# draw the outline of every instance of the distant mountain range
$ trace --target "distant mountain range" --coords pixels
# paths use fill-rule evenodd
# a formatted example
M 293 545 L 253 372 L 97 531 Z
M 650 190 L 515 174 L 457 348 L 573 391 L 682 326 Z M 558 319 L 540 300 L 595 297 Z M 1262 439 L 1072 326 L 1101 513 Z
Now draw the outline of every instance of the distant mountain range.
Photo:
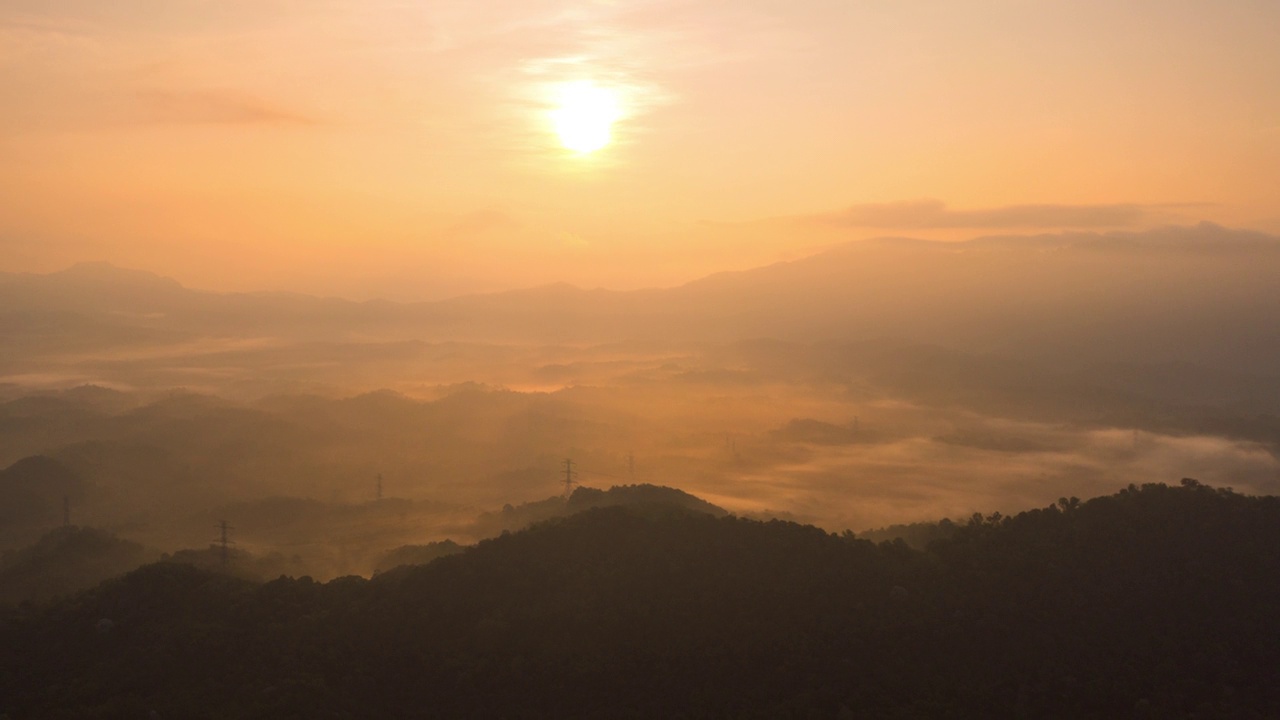
M 549 343 L 596 343 L 630 341 L 695 342 L 766 338 L 810 342 L 884 338 L 941 345 L 968 352 L 993 352 L 1061 360 L 1112 361 L 1154 360 L 1195 362 L 1237 369 L 1273 368 L 1280 354 L 1280 238 L 1208 225 L 1133 233 L 1050 235 L 950 243 L 892 239 L 849 243 L 803 259 L 741 272 L 717 274 L 679 287 L 622 292 L 582 289 L 563 284 L 425 303 L 360 302 L 282 293 L 211 293 L 183 288 L 172 279 L 95 262 L 48 275 L 0 274 L 0 360 L 31 352 L 191 342 L 202 337 L 405 340 Z

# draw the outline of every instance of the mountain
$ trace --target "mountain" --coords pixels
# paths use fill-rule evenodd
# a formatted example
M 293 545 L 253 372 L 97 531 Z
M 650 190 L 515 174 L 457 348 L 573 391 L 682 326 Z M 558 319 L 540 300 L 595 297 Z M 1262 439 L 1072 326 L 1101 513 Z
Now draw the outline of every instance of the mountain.
M 0 532 L 7 532 L 17 528 L 37 526 L 55 526 L 62 523 L 64 498 L 76 503 L 83 499 L 91 488 L 86 481 L 61 462 L 45 456 L 32 456 L 20 460 L 0 471 Z
M 145 271 L 121 268 L 104 262 L 78 263 L 62 271 L 45 275 L 10 273 L 0 273 L 0 305 L 10 312 L 28 308 L 43 311 L 81 311 L 150 314 L 168 305 L 179 303 L 191 294 L 176 281 Z
M 959 243 L 889 240 L 851 243 L 808 258 L 750 271 L 713 276 L 671 291 L 679 305 L 715 318 L 720 336 L 759 337 L 808 341 L 883 338 L 940 345 L 954 350 L 1076 360 L 1080 362 L 1178 360 L 1262 372 L 1280 356 L 1280 318 L 1267 310 L 1280 302 L 1280 289 L 1272 280 L 1280 270 L 1280 238 L 1204 225 L 1193 228 L 1167 228 L 1144 233 L 1070 234 L 1020 238 L 988 238 Z
M 0 559 L 0 603 L 43 602 L 94 586 L 106 579 L 116 577 L 157 559 L 158 553 L 147 552 L 142 546 L 97 529 L 72 526 L 52 530 L 31 546 L 4 554 Z
M 3 333 L 27 340 L 33 316 L 46 334 L 65 323 L 76 328 L 63 339 L 100 342 L 115 332 L 121 342 L 150 343 L 206 336 L 335 339 L 566 343 L 651 340 L 720 342 L 763 337 L 804 342 L 891 338 L 910 343 L 931 343 L 966 352 L 992 352 L 1083 361 L 1182 361 L 1260 373 L 1280 360 L 1280 318 L 1268 310 L 1279 304 L 1280 238 L 1204 224 L 1191 228 L 1170 227 L 1140 233 L 1068 234 L 939 242 L 892 239 L 851 242 L 802 259 L 741 272 L 721 273 L 675 288 L 620 292 L 578 289 L 564 284 L 429 303 L 355 302 L 290 294 L 217 294 L 183 289 L 171 280 L 102 265 L 78 266 L 60 274 L 0 276 Z M 86 317 L 109 323 L 106 328 L 88 334 Z
M 415 565 L 425 565 L 439 558 L 463 552 L 463 547 L 449 540 L 422 545 L 405 545 L 385 553 L 376 563 L 375 574 L 382 573 L 402 566 Z
M 180 387 L 239 400 L 361 393 L 387 387 L 419 397 L 439 395 L 443 387 L 472 381 L 521 390 L 689 384 L 744 390 L 764 382 L 842 388 L 861 397 L 884 395 L 928 406 L 959 406 L 1008 417 L 1228 436 L 1274 444 L 1280 440 L 1280 282 L 1280 238 L 1208 225 L 1133 233 L 1064 234 L 949 243 L 886 239 L 846 243 L 804 259 L 705 278 L 676 288 L 623 292 L 577 289 L 564 284 L 429 303 L 358 302 L 284 294 L 225 294 L 193 291 L 148 274 L 94 266 L 43 276 L 0 277 L 0 376 L 6 396 L 18 395 L 26 385 L 63 388 L 89 383 L 158 393 Z M 17 423 L 23 442 L 0 436 L 0 461 L 49 449 L 26 441 L 36 435 L 25 421 Z M 424 414 L 392 399 L 369 397 L 352 403 L 397 415 Z M 82 403 L 73 413 L 100 412 L 107 405 Z M 790 436 L 812 438 L 814 427 L 796 427 Z
M 900 542 L 874 543 L 791 523 L 683 513 L 657 516 L 622 507 L 596 509 L 494 539 L 422 566 L 400 567 L 369 581 L 346 577 L 321 585 L 303 577 L 259 584 L 169 563 L 149 566 L 74 598 L 22 613 L 0 614 L 0 711 L 15 717 L 286 717 L 334 718 L 435 717 L 1182 717 L 1261 718 L 1280 714 L 1280 617 L 1280 498 L 1243 496 L 1186 479 L 1180 487 L 1149 485 L 1082 502 L 1073 498 L 1010 517 L 978 515 L 919 552 Z
M 506 531 L 520 530 L 536 523 L 569 516 L 588 510 L 611 507 L 626 507 L 635 512 L 658 515 L 693 513 L 721 517 L 729 515 L 724 509 L 695 496 L 677 489 L 649 484 L 614 486 L 606 490 L 579 486 L 567 497 L 554 497 L 539 501 L 524 503 L 518 506 L 506 505 L 501 512 L 482 513 L 474 523 L 473 535 L 480 537 L 494 536 Z

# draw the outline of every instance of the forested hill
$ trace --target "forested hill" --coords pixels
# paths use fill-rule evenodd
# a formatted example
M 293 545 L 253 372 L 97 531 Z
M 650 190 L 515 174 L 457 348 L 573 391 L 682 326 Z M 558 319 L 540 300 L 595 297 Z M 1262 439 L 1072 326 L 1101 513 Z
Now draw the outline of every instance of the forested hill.
M 1072 500 L 1012 517 L 976 517 L 924 551 L 829 534 L 812 527 L 689 513 L 600 508 L 503 536 L 424 566 L 399 568 L 369 581 L 351 578 L 320 585 L 303 578 L 255 584 L 172 564 L 149 566 L 50 608 L 14 610 L 0 622 L 0 710 L 14 720 L 33 718 L 815 717 L 1251 718 L 1280 716 L 1280 499 L 1242 496 L 1189 481 L 1178 487 L 1150 485 L 1082 503 Z

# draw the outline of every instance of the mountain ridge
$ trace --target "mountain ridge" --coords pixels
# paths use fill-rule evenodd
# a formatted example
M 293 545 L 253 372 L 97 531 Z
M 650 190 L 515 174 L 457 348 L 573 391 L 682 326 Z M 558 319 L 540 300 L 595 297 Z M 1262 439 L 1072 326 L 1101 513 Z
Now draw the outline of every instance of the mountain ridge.
M 1280 601 L 1280 502 L 1274 497 L 1248 497 L 1185 480 L 1180 487 L 1150 484 L 1082 502 L 1075 497 L 1009 517 L 977 515 L 920 551 L 899 542 L 876 543 L 793 523 L 687 514 L 649 517 L 619 508 L 596 509 L 367 580 L 343 577 L 322 585 L 304 578 L 255 583 L 173 564 L 150 565 L 56 604 L 0 615 L 0 710 L 16 717 L 61 716 L 268 717 L 836 717 L 923 717 L 1271 717 L 1280 709 L 1275 603 Z
M 902 248 L 958 251 L 1002 249 L 1037 250 L 1050 247 L 1112 248 L 1125 246 L 1179 249 L 1220 250 L 1224 248 L 1280 250 L 1280 236 L 1242 228 L 1232 228 L 1209 222 L 1203 222 L 1190 226 L 1169 225 L 1142 231 L 1084 232 L 1076 231 L 1027 235 L 984 235 L 957 241 L 930 240 L 905 236 L 885 236 L 846 241 L 824 246 L 801 258 L 779 261 L 741 270 L 718 271 L 674 285 L 620 290 L 601 287 L 583 287 L 563 280 L 488 292 L 465 293 L 437 300 L 400 301 L 377 297 L 359 300 L 333 295 L 283 290 L 219 291 L 188 286 L 171 277 L 148 270 L 119 265 L 105 260 L 77 262 L 63 269 L 45 273 L 27 272 L 0 272 L 0 280 L 17 281 L 44 278 L 87 280 L 101 284 L 145 283 L 207 295 L 263 297 L 336 301 L 358 305 L 374 304 L 407 307 L 445 305 L 482 298 L 519 297 L 542 294 L 557 295 L 572 293 L 606 296 L 646 295 L 696 286 L 716 278 L 750 275 L 771 269 L 823 261 L 868 248 Z
M 1020 238 L 992 237 L 957 243 L 891 240 L 849 242 L 808 257 L 741 271 L 714 274 L 676 287 L 625 291 L 584 289 L 563 283 L 428 302 L 355 301 L 295 294 L 211 293 L 153 280 L 103 289 L 94 283 L 74 293 L 53 275 L 0 284 L 0 332 L 14 348 L 30 348 L 36 354 L 68 353 L 82 348 L 153 347 L 210 338 L 317 343 L 355 343 L 416 341 L 586 346 L 626 342 L 655 342 L 675 346 L 767 338 L 792 342 L 852 342 L 881 339 L 1080 366 L 1109 362 L 1184 362 L 1264 374 L 1280 364 L 1280 282 L 1280 238 L 1207 224 L 1134 233 L 1071 233 Z M 135 275 L 88 265 L 83 272 L 127 279 Z M 28 357 L 15 350 L 0 354 L 20 362 Z

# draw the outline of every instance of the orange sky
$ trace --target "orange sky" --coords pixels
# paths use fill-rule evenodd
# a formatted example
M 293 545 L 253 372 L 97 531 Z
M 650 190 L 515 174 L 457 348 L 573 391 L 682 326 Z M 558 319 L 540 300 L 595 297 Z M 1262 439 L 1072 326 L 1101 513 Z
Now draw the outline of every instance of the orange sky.
M 757 265 L 845 239 L 882 235 L 957 238 L 995 232 L 1130 228 L 1208 220 L 1280 233 L 1280 4 L 1272 0 L 1108 0 L 762 0 L 755 2 L 464 0 L 4 0 L 0 19 L 0 271 L 50 271 L 80 260 L 105 260 L 171 275 L 193 286 L 224 289 L 285 289 L 359 297 L 428 298 L 556 281 L 621 288 L 682 282 L 712 271 Z M 548 118 L 557 86 L 584 79 L 615 92 L 622 109 L 611 146 L 585 156 L 561 148 Z

